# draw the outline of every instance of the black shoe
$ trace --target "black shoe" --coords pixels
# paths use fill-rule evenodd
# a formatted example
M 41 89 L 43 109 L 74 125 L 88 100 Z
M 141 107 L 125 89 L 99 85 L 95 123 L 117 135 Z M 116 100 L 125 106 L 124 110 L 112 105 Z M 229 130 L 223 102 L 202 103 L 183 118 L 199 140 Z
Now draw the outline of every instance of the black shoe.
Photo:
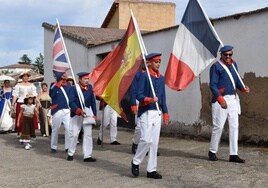
M 218 159 L 215 153 L 212 153 L 210 150 L 208 153 L 209 160 L 212 161 L 217 161 Z
M 157 156 L 160 156 L 160 154 L 161 153 L 157 152 Z M 148 156 L 148 152 L 147 151 L 146 156 Z
M 103 142 L 99 139 L 101 138 L 98 138 L 97 143 L 97 145 L 101 145 L 102 143 Z
M 114 141 L 109 144 L 113 145 L 120 145 L 120 143 L 116 141 Z
M 152 171 L 154 172 L 147 172 L 147 178 L 160 179 L 162 179 L 162 175 L 161 175 L 156 171 Z
M 132 146 L 132 153 L 135 154 L 138 146 L 138 144 L 133 143 Z
M 230 155 L 229 158 L 229 162 L 241 163 L 245 163 L 245 160 L 240 158 L 238 155 Z
M 10 130 L 10 133 L 16 133 L 18 131 L 14 130 Z
M 67 161 L 73 161 L 73 156 L 69 156 L 68 154 Z
M 55 149 L 51 149 L 51 151 L 50 152 L 54 154 L 58 151 Z
M 132 172 L 133 176 L 137 177 L 138 175 L 139 177 L 139 165 L 137 165 L 133 164 L 133 160 L 131 163 L 132 167 Z
M 68 149 L 65 149 L 65 152 L 68 153 Z
M 86 159 L 85 157 L 84 162 L 96 162 L 96 159 L 91 157 L 87 158 Z

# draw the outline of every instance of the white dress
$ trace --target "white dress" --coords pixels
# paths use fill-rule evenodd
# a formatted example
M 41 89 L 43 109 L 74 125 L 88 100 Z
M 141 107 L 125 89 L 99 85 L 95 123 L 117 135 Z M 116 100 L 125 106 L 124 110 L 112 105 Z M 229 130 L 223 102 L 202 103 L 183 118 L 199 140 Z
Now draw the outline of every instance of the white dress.
M 23 85 L 19 83 L 14 87 L 13 96 L 14 96 L 18 98 L 17 102 L 22 103 L 24 102 L 24 99 L 28 93 L 30 93 L 34 95 L 32 96 L 37 96 L 36 86 L 35 88 L 34 84 L 27 85 Z

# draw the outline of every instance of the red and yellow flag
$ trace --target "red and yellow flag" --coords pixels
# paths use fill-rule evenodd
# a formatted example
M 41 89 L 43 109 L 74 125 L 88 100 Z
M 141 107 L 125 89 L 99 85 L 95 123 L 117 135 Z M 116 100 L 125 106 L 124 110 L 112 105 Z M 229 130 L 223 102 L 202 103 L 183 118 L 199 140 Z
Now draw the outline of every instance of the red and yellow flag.
M 123 38 L 120 42 L 106 57 L 103 61 L 94 68 L 90 75 L 90 78 L 94 85 L 94 89 L 93 90 L 95 95 L 100 97 L 116 111 L 120 115 L 124 118 L 124 114 L 121 108 L 120 103 L 122 99 L 127 91 L 135 75 L 139 68 L 142 61 L 142 53 L 138 38 L 137 32 L 134 25 L 133 18 L 131 17 L 127 30 Z

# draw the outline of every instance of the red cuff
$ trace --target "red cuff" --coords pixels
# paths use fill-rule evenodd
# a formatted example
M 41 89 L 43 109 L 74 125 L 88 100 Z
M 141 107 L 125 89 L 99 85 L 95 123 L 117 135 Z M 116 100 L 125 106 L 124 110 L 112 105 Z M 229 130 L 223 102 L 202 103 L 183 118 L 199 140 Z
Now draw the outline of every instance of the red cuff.
M 55 104 L 51 106 L 50 109 L 53 110 L 57 108 L 58 104 Z
M 75 114 L 79 116 L 79 114 L 80 116 L 82 111 L 81 108 L 77 108 L 77 111 L 76 109 Z
M 131 109 L 132 113 L 136 113 L 137 111 L 137 106 L 135 105 L 136 106 L 131 106 Z
M 163 116 L 164 121 L 169 121 L 169 117 L 168 113 L 164 113 Z
M 221 103 L 225 101 L 223 97 L 224 96 L 219 96 L 217 99 L 218 102 Z

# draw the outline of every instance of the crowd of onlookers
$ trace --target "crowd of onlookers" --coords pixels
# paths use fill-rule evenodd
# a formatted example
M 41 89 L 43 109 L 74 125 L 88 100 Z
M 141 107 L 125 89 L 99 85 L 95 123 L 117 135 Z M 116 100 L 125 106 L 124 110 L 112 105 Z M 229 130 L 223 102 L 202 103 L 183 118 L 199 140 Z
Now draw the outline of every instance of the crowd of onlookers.
M 41 136 L 49 136 L 51 133 L 51 119 L 49 115 L 49 111 L 51 103 L 51 99 L 49 95 L 48 85 L 45 83 L 41 83 L 41 91 L 37 94 L 37 89 L 35 85 L 29 82 L 30 72 L 22 72 L 20 75 L 21 82 L 17 83 L 14 85 L 11 84 L 12 81 L 7 78 L 5 81 L 4 79 L 0 89 L 0 113 L 1 117 L 0 126 L 1 133 L 16 132 L 21 143 L 25 143 L 25 149 L 29 149 L 31 146 L 29 143 L 31 138 L 35 139 L 36 135 L 35 131 L 40 129 Z M 23 126 L 25 124 L 28 126 Z

